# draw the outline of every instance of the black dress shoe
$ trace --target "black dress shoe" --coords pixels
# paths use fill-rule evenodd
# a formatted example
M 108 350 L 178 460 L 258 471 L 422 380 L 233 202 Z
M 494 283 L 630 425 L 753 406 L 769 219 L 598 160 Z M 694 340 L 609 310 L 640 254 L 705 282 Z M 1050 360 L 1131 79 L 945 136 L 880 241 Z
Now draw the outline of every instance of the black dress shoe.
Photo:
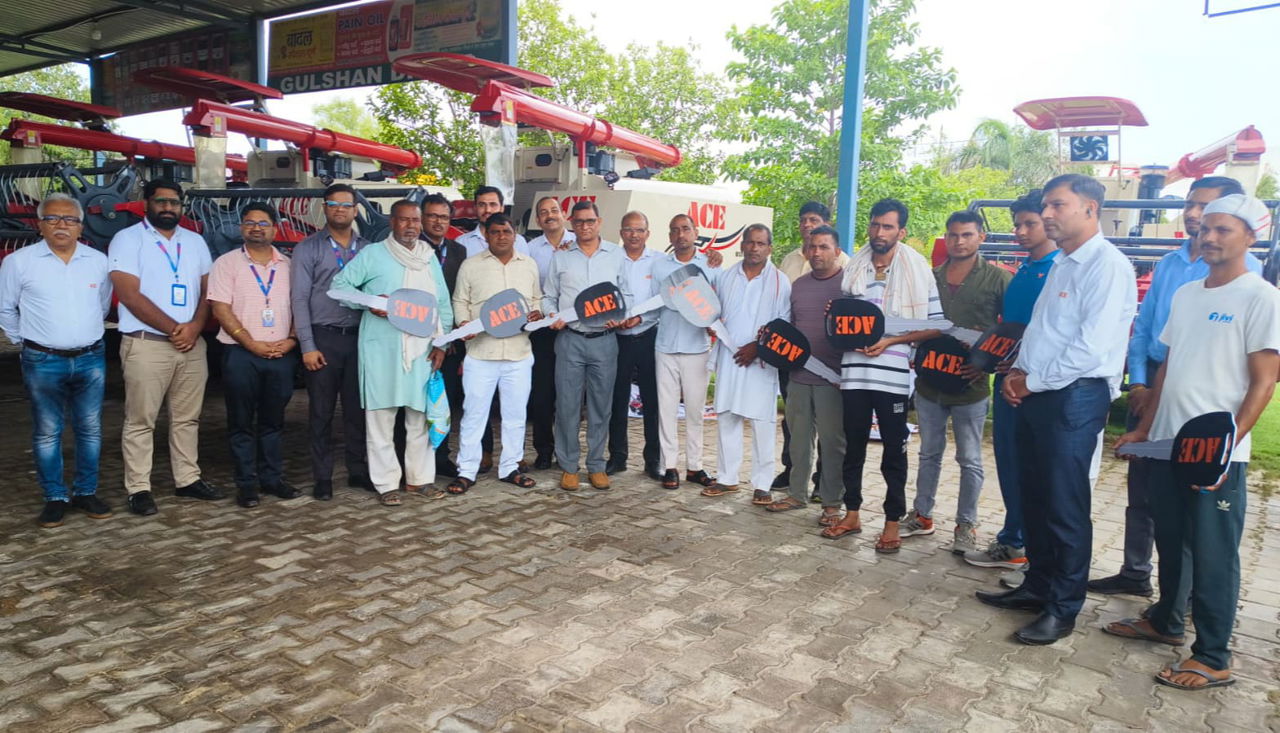
M 202 479 L 199 479 L 193 483 L 186 486 L 175 489 L 175 496 L 192 498 L 209 501 L 220 500 L 226 498 L 226 494 L 220 489 Z
M 661 467 L 656 464 L 647 464 L 644 469 L 644 473 L 649 477 L 660 481 L 663 477 L 663 471 Z
M 143 491 L 132 494 L 128 496 L 128 504 L 131 512 L 141 516 L 149 516 L 157 513 L 158 509 L 150 491 Z
M 451 460 L 446 459 L 437 463 L 436 474 L 443 477 L 456 478 L 459 474 L 459 469 L 456 463 Z
M 1045 603 L 1044 599 L 1022 588 L 1001 592 L 979 591 L 975 592 L 976 598 L 985 604 L 999 608 L 1011 610 L 1033 611 L 1038 612 L 1042 611 Z
M 552 457 L 549 455 L 538 455 L 533 464 L 533 468 L 536 470 L 549 470 L 552 466 Z
M 297 498 L 302 495 L 302 491 L 284 481 L 273 486 L 268 487 L 266 486 L 262 487 L 263 492 L 285 500 Z
M 606 463 L 606 475 L 615 475 L 621 473 L 623 473 L 627 470 L 626 459 L 617 460 L 611 459 Z
M 376 488 L 369 477 L 361 475 L 362 476 L 348 476 L 347 486 L 351 488 L 358 488 L 370 492 L 376 493 Z
M 1034 621 L 1015 632 L 1014 637 L 1020 642 L 1030 645 L 1047 645 L 1055 642 L 1070 635 L 1074 629 L 1074 619 L 1068 620 L 1058 618 L 1048 613 L 1044 612 Z
M 781 489 L 788 488 L 790 479 L 789 480 L 790 468 L 783 468 L 785 469 L 776 476 L 771 485 L 771 489 Z
M 325 501 L 331 500 L 333 491 L 332 481 L 328 480 L 316 481 L 313 490 L 313 497 L 318 500 Z
M 247 508 L 257 507 L 260 502 L 259 496 L 257 491 L 252 489 L 240 489 L 237 494 L 236 502 L 240 507 Z
M 112 512 L 111 508 L 103 501 L 95 495 L 73 496 L 70 502 L 70 506 L 84 512 L 92 519 L 103 519 L 111 516 Z
M 62 525 L 68 505 L 68 501 L 58 500 L 46 502 L 44 507 L 37 520 L 39 526 L 43 528 L 54 528 Z
M 1095 580 L 1089 580 L 1087 586 L 1089 591 L 1107 595 L 1126 594 L 1149 597 L 1153 594 L 1153 589 L 1149 580 L 1136 580 L 1119 574 Z

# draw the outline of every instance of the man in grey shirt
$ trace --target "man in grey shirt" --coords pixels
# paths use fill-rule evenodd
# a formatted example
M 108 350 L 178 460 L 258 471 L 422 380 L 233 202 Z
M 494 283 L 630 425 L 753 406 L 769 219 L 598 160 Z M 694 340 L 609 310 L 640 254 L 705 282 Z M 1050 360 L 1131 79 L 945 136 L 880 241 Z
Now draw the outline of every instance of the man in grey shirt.
M 344 450 L 349 486 L 373 490 L 368 474 L 365 440 L 365 421 L 361 405 L 357 348 L 360 311 L 345 308 L 327 296 L 332 280 L 368 243 L 353 227 L 356 212 L 355 190 L 347 184 L 333 184 L 324 191 L 323 200 L 326 227 L 308 236 L 294 247 L 291 266 L 291 302 L 295 328 L 302 353 L 309 399 L 309 438 L 314 484 L 313 494 L 316 499 L 329 500 L 332 496 L 333 455 L 330 449 L 331 425 L 338 398 L 342 399 Z

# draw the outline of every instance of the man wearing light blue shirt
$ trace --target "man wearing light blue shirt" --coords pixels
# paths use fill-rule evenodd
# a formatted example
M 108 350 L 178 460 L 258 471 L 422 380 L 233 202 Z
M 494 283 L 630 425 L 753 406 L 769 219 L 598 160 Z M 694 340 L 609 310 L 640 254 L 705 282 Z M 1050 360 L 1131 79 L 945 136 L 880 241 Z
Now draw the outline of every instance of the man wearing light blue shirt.
M 0 326 L 11 343 L 22 345 L 21 364 L 24 385 L 30 396 L 33 427 L 32 443 L 38 481 L 46 504 L 37 521 L 41 528 L 61 526 L 67 507 L 77 508 L 97 520 L 111 515 L 110 507 L 96 496 L 101 446 L 101 415 L 105 378 L 103 319 L 110 306 L 112 290 L 106 256 L 79 241 L 84 213 L 76 200 L 65 194 L 53 194 L 39 204 L 37 213 L 42 240 L 7 256 L 0 265 Z M 62 444 L 64 415 L 70 404 L 76 447 L 76 473 L 70 493 L 65 483 Z
M 1224 196 L 1244 193 L 1239 181 L 1226 177 L 1206 177 L 1192 183 L 1182 215 L 1184 228 L 1188 237 L 1182 247 L 1165 255 L 1156 265 L 1150 286 L 1135 321 L 1128 348 L 1129 396 L 1128 428 L 1133 429 L 1148 408 L 1151 393 L 1147 388 L 1167 356 L 1168 348 L 1158 339 L 1169 317 L 1175 292 L 1185 284 L 1206 278 L 1210 268 L 1199 255 L 1198 238 L 1204 206 Z M 1145 596 L 1152 595 L 1151 579 L 1154 526 L 1147 496 L 1146 461 L 1131 461 L 1127 470 L 1128 502 L 1125 515 L 1124 562 L 1118 574 L 1090 581 L 1089 590 L 1104 594 L 1124 593 Z M 1257 258 L 1247 252 L 1245 262 L 1249 270 L 1261 275 L 1262 265 Z
M 641 403 L 644 442 L 642 456 L 646 473 L 656 473 L 659 456 L 658 433 L 658 390 L 656 381 L 654 344 L 657 334 L 658 310 L 641 314 L 638 325 L 617 331 L 618 358 L 609 431 L 609 457 L 605 473 L 612 475 L 626 471 L 629 452 L 628 425 L 632 378 L 634 373 Z M 657 281 L 653 273 L 655 265 L 662 258 L 658 252 L 647 247 L 649 229 L 647 217 L 637 210 L 623 216 L 620 229 L 620 236 L 626 257 L 622 260 L 624 277 L 632 297 L 631 306 L 641 303 L 657 293 Z
M 1131 263 L 1101 235 L 1098 217 L 1105 197 L 1102 185 L 1088 176 L 1069 174 L 1052 179 L 1044 188 L 1042 218 L 1046 232 L 1061 248 L 1036 302 L 1016 362 L 1003 381 L 1002 397 L 1017 408 L 1017 431 L 1028 569 L 1025 582 L 1017 589 L 1006 593 L 977 592 L 980 601 L 1000 608 L 1037 611 L 1040 616 L 1013 634 L 1019 642 L 1036 645 L 1050 644 L 1071 634 L 1085 596 L 1092 544 L 1090 464 L 1112 400 L 1118 396 L 1129 331 L 1136 309 L 1136 287 Z

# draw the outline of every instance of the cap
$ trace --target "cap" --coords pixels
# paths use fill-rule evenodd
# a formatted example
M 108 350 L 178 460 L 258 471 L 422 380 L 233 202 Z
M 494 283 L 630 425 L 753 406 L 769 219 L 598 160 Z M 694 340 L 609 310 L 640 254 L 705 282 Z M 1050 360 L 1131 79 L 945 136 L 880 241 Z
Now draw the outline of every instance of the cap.
M 1244 221 L 1246 225 L 1255 235 L 1259 235 L 1271 225 L 1271 213 L 1263 203 L 1257 199 L 1241 194 L 1232 194 L 1217 199 L 1207 204 L 1203 212 L 1204 217 L 1216 213 L 1230 214 Z

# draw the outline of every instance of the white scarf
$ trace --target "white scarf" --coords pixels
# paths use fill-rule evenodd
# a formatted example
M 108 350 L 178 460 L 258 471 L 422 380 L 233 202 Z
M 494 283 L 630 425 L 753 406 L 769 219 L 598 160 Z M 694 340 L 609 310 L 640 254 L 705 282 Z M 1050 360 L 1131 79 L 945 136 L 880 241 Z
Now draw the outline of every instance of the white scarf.
M 886 276 L 883 310 L 886 316 L 914 319 L 924 319 L 928 317 L 929 282 L 934 276 L 925 259 L 903 243 L 899 242 Z M 865 296 L 867 286 L 873 281 L 875 268 L 872 262 L 873 250 L 869 244 L 860 248 L 850 259 L 845 268 L 842 284 L 842 291 L 860 299 Z
M 383 244 L 395 261 L 404 267 L 403 288 L 422 290 L 438 296 L 431 266 L 436 259 L 433 249 L 426 242 L 416 241 L 412 248 L 405 247 L 391 236 Z M 432 339 L 413 336 L 407 333 L 401 332 L 402 369 L 406 372 L 411 371 L 414 361 L 426 354 L 431 347 Z M 440 336 L 442 325 L 437 318 L 435 335 Z

